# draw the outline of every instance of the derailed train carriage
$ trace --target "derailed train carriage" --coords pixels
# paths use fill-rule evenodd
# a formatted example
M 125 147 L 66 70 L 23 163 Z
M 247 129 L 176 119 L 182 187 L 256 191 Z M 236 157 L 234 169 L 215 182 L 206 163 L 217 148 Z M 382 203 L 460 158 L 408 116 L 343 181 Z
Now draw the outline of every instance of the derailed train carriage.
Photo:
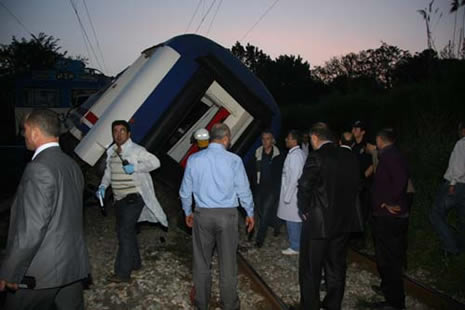
M 159 157 L 162 165 L 158 175 L 163 180 L 174 186 L 179 184 L 187 157 L 197 150 L 191 138 L 194 131 L 200 128 L 210 128 L 214 123 L 223 122 L 231 128 L 232 136 L 231 151 L 241 156 L 245 162 L 251 157 L 260 140 L 260 134 L 263 129 L 269 128 L 277 135 L 280 129 L 281 119 L 279 110 L 273 98 L 261 81 L 255 76 L 225 48 L 206 38 L 196 35 L 189 34 L 175 37 L 163 43 L 145 50 L 136 61 L 115 79 L 113 83 L 93 97 L 73 114 L 73 126 L 69 132 L 80 141 L 74 151 L 83 160 L 92 166 L 99 160 L 112 143 L 111 124 L 114 120 L 121 119 L 129 121 L 132 125 L 131 139 Z

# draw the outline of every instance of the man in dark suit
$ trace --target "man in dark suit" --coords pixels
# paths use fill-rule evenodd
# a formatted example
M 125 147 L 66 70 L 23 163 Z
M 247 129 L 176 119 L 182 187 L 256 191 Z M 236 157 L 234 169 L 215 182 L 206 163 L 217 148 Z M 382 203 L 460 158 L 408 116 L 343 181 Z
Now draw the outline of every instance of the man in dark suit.
M 298 206 L 304 220 L 302 229 L 299 268 L 299 278 L 301 294 L 301 309 L 318 309 L 322 307 L 328 309 L 340 309 L 345 287 L 346 256 L 349 233 L 355 231 L 359 226 L 357 222 L 356 199 L 360 179 L 358 162 L 355 156 L 350 150 L 338 147 L 332 140 L 331 131 L 325 123 L 316 123 L 310 130 L 310 137 L 312 146 L 315 151 L 310 153 L 305 164 L 302 175 L 299 181 L 298 198 Z M 327 295 L 321 304 L 319 294 L 322 268 L 324 268 L 327 287 Z
M 30 163 L 26 167 L 17 191 L 11 210 L 7 247 L 5 256 L 0 268 L 0 291 L 8 290 L 5 309 L 84 309 L 82 285 L 81 280 L 89 275 L 89 266 L 87 249 L 84 241 L 82 199 L 84 180 L 79 166 L 68 156 L 61 151 L 58 142 L 60 123 L 56 113 L 47 109 L 35 110 L 28 115 L 25 122 L 25 142 L 28 149 L 35 152 Z M 19 288 L 19 284 L 25 279 L 33 279 L 36 283 L 34 289 Z

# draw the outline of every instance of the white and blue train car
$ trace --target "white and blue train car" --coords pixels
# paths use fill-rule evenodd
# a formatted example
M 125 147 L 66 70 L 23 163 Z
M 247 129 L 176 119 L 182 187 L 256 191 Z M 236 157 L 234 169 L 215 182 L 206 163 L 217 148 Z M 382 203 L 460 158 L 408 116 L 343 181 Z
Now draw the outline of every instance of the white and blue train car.
M 194 131 L 200 128 L 210 128 L 214 123 L 223 122 L 231 128 L 232 134 L 231 150 L 247 161 L 259 144 L 261 131 L 268 127 L 278 136 L 281 123 L 280 112 L 273 98 L 261 81 L 225 48 L 202 36 L 188 34 L 175 37 L 163 43 L 145 50 L 137 60 L 117 77 L 109 86 L 90 98 L 74 116 L 74 126 L 69 132 L 80 141 L 74 151 L 79 157 L 90 165 L 94 165 L 112 143 L 111 124 L 114 120 L 123 119 L 129 121 L 132 125 L 131 139 L 145 147 L 161 159 L 163 170 L 168 170 L 171 176 L 176 165 L 181 172 L 188 156 L 196 150 L 191 138 Z

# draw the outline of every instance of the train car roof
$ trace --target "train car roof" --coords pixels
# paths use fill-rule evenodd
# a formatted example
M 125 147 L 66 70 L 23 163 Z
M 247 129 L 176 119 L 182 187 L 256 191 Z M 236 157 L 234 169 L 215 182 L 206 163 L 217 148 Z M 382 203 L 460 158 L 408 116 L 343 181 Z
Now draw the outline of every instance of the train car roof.
M 227 49 L 209 39 L 199 35 L 193 34 L 186 34 L 177 36 L 163 43 L 157 45 L 145 50 L 143 53 L 149 52 L 150 50 L 160 46 L 166 45 L 174 49 L 186 58 L 191 58 L 192 60 L 196 60 L 202 57 L 214 56 L 224 66 L 243 82 L 246 87 L 257 97 L 270 108 L 275 117 L 280 115 L 279 109 L 274 99 L 261 80 L 251 72 Z

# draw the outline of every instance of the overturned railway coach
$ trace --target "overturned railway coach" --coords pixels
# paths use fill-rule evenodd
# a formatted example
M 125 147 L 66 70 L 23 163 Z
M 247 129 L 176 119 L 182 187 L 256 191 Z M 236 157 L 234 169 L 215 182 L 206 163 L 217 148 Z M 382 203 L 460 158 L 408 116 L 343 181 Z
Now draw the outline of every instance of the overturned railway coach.
M 69 132 L 80 141 L 75 149 L 75 153 L 88 164 L 94 165 L 112 143 L 111 124 L 114 120 L 121 119 L 128 120 L 132 125 L 131 139 L 159 157 L 162 163 L 161 173 L 166 178 L 178 183 L 188 156 L 197 150 L 191 138 L 194 131 L 200 128 L 210 128 L 214 123 L 222 122 L 228 125 L 232 132 L 231 150 L 247 161 L 259 143 L 260 132 L 268 127 L 277 135 L 280 129 L 281 119 L 279 110 L 273 98 L 261 81 L 255 76 L 225 48 L 208 39 L 197 35 L 189 34 L 175 37 L 163 43 L 145 50 L 137 60 L 115 79 L 111 85 L 89 100 L 74 118 L 74 126 Z

